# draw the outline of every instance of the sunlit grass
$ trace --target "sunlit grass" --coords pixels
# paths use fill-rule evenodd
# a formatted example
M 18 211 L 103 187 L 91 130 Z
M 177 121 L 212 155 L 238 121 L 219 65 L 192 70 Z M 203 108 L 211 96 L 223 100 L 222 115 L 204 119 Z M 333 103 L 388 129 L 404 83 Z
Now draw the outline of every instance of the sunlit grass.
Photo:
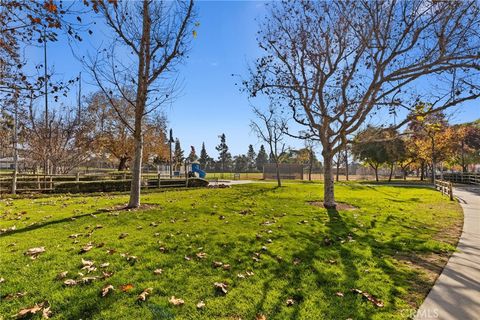
M 175 190 L 145 194 L 141 200 L 149 206 L 138 211 L 110 210 L 127 202 L 127 195 L 60 196 L 0 201 L 0 229 L 16 229 L 0 235 L 0 277 L 6 280 L 0 284 L 0 315 L 7 319 L 23 308 L 45 301 L 50 305 L 53 319 L 254 319 L 258 315 L 265 315 L 267 319 L 404 319 L 421 301 L 433 282 L 431 271 L 404 258 L 421 259 L 431 254 L 446 257 L 454 248 L 456 237 L 439 237 L 462 221 L 459 205 L 449 201 L 436 191 L 426 188 L 372 186 L 353 183 L 337 184 L 337 200 L 357 208 L 352 210 L 327 211 L 308 202 L 321 200 L 322 185 L 315 183 L 287 183 L 283 188 L 275 188 L 274 184 L 262 184 L 242 185 L 227 189 L 207 189 Z M 81 271 L 86 276 L 101 276 L 103 271 L 114 273 L 111 277 L 67 288 L 56 275 L 68 270 L 67 278 L 79 280 Z M 351 292 L 352 287 L 367 292 L 383 303 L 385 307 L 378 307 L 360 295 Z M 24 255 L 26 249 L 43 246 L 47 251 L 34 260 Z M 82 269 L 82 259 L 95 261 L 96 270 L 88 274 Z M 154 290 L 145 302 L 137 302 L 137 296 L 149 286 Z M 227 295 L 222 295 L 214 286 L 214 282 L 227 283 Z M 101 297 L 101 288 L 110 283 L 116 289 L 105 297 Z M 171 296 L 183 299 L 185 305 L 175 306 L 168 302 Z M 80 254 L 81 248 L 91 241 L 93 247 L 90 251 Z M 226 269 L 212 266 L 214 260 L 231 266 Z M 119 286 L 132 283 L 133 289 L 123 293 Z M 26 296 L 13 298 L 7 295 L 26 291 Z M 195 305 L 203 300 L 206 306 L 200 310 Z M 153 274 L 156 269 L 164 270 L 160 275 Z M 68 238 L 73 234 L 79 234 L 78 239 Z M 204 258 L 197 257 L 197 253 L 206 253 Z M 101 263 L 109 263 L 108 267 L 100 268 Z M 114 249 L 116 253 L 108 254 L 107 249 Z M 289 298 L 294 303 L 290 306 L 286 305 Z

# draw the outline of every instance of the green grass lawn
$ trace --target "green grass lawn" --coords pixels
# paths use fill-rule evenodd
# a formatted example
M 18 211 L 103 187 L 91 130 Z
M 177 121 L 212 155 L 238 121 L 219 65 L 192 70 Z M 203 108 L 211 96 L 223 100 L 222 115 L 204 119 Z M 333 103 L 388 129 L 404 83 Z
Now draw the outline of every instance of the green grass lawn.
M 425 188 L 374 186 L 346 183 L 336 184 L 337 200 L 352 205 L 355 209 L 329 211 L 308 202 L 321 200 L 322 185 L 317 183 L 289 183 L 279 189 L 272 184 L 260 183 L 224 189 L 174 190 L 144 194 L 142 200 L 147 206 L 141 210 L 129 211 L 113 209 L 127 202 L 127 195 L 59 196 L 18 199 L 4 199 L 0 201 L 0 229 L 16 229 L 0 235 L 0 288 L 0 318 L 9 319 L 23 308 L 42 303 L 49 305 L 54 319 L 265 319 L 316 319 L 407 319 L 420 304 L 449 255 L 454 249 L 462 222 L 461 210 L 457 203 L 450 202 L 438 192 Z M 33 247 L 44 247 L 46 251 L 33 260 L 23 253 Z M 145 288 L 153 288 L 145 301 L 137 301 L 139 295 Z M 183 305 L 175 305 L 169 302 L 172 295 L 185 301 Z M 105 297 L 101 296 L 102 288 L 108 285 L 115 287 Z M 82 259 L 94 262 L 93 267 L 83 269 Z M 79 283 L 71 287 L 63 284 L 68 278 Z M 225 284 L 227 293 L 215 287 L 215 283 Z M 88 283 L 82 283 L 82 277 L 97 277 Z M 87 244 L 93 246 L 88 252 L 80 253 Z M 200 300 L 206 305 L 202 308 L 196 308 Z M 59 274 L 67 271 L 65 278 L 58 279 Z M 214 262 L 222 262 L 223 266 L 213 267 Z M 155 269 L 162 269 L 161 275 L 153 273 Z M 351 290 L 357 289 L 367 293 L 363 295 Z M 40 312 L 32 318 L 41 319 Z

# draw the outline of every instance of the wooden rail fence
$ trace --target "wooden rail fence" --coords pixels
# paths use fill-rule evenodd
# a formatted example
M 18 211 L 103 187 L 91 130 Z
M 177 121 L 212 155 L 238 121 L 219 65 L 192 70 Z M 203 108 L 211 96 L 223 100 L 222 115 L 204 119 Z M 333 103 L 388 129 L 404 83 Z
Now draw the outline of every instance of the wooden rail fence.
M 450 200 L 453 200 L 453 193 L 452 182 L 448 181 L 440 180 L 436 180 L 435 183 L 435 188 L 444 194 L 448 196 L 449 196 Z
M 75 184 L 79 186 L 82 184 L 107 183 L 128 184 L 132 177 L 130 172 L 110 172 L 108 173 L 82 174 L 78 173 L 74 174 L 35 174 L 25 173 L 17 174 L 16 192 L 20 193 L 33 192 L 45 193 L 43 192 L 54 192 L 56 186 L 65 186 L 65 184 Z M 187 186 L 189 180 L 184 177 L 175 177 L 175 179 L 170 179 L 168 175 L 152 173 L 142 174 L 142 188 L 157 188 L 170 187 Z M 13 174 L 9 173 L 4 173 L 0 175 L 0 193 L 10 193 L 12 189 L 13 179 Z
M 455 183 L 459 183 L 470 184 L 480 185 L 480 173 L 443 173 L 443 180 L 448 181 Z

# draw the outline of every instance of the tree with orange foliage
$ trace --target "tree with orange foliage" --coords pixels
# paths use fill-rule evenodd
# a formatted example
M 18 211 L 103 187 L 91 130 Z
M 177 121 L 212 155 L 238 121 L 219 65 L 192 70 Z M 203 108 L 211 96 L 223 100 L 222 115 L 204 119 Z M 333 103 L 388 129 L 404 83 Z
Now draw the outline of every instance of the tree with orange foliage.
M 100 156 L 104 155 L 108 160 L 118 162 L 117 166 L 119 171 L 127 170 L 134 154 L 135 146 L 135 142 L 132 131 L 125 123 L 134 123 L 134 111 L 132 106 L 124 99 L 120 98 L 112 100 L 107 98 L 102 92 L 97 92 L 88 97 L 88 102 L 87 113 L 92 119 L 95 124 L 94 133 L 93 152 Z M 156 159 L 164 159 L 168 158 L 168 147 L 166 133 L 166 125 L 167 121 L 164 115 L 159 113 L 154 113 L 144 118 L 144 131 L 143 135 L 144 145 L 144 151 L 142 157 L 143 162 L 151 162 Z M 129 95 L 134 95 L 133 90 L 127 91 Z

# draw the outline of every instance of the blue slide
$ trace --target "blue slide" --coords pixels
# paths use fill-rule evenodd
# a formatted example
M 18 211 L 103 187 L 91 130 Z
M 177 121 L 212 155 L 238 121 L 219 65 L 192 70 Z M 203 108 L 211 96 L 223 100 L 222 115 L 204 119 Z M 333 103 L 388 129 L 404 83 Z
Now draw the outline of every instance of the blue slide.
M 200 168 L 200 164 L 196 163 L 192 163 L 192 172 L 198 173 L 199 177 L 203 179 L 204 178 L 206 177 L 206 173 L 202 170 Z

